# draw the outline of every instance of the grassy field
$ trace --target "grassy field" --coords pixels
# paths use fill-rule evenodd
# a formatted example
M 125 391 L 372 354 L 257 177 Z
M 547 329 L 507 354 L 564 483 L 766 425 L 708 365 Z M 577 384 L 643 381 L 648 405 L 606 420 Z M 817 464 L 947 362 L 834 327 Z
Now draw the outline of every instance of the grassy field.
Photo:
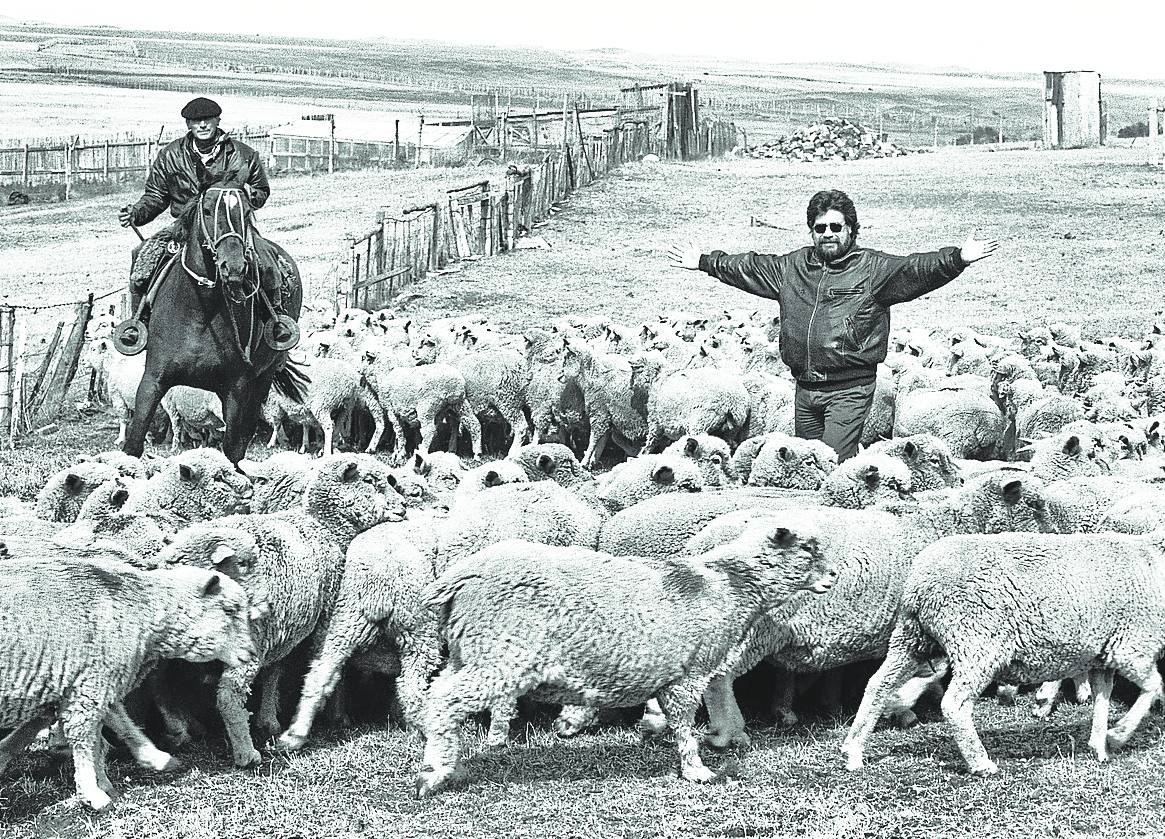
M 117 758 L 109 774 L 124 795 L 110 813 L 99 817 L 59 803 L 72 792 L 71 762 L 39 749 L 15 761 L 0 779 L 0 837 L 201 837 L 676 836 L 1157 836 L 1165 834 L 1165 727 L 1154 713 L 1125 750 L 1099 766 L 1086 751 L 1089 709 L 1066 705 L 1048 722 L 1031 719 L 1027 697 L 1015 708 L 980 703 L 979 730 L 1004 773 L 987 781 L 969 778 L 945 729 L 933 713 L 910 732 L 880 731 L 871 741 L 871 766 L 861 774 L 845 774 L 837 749 L 849 721 L 814 719 L 789 731 L 775 729 L 763 708 L 753 708 L 751 750 L 708 759 L 713 767 L 734 761 L 733 779 L 704 789 L 677 780 L 674 746 L 664 739 L 643 743 L 627 725 L 559 743 L 539 716 L 511 748 L 486 752 L 470 727 L 469 784 L 434 800 L 415 803 L 409 795 L 421 748 L 398 730 L 374 726 L 320 733 L 304 755 L 267 758 L 259 770 L 234 770 L 220 739 L 179 753 L 188 770 L 158 777 Z M 677 307 L 708 312 L 740 307 L 770 311 L 774 305 L 667 266 L 666 246 L 690 239 L 704 249 L 783 251 L 805 245 L 804 206 L 820 188 L 845 188 L 857 202 L 864 246 L 902 253 L 961 243 L 969 233 L 1001 240 L 1000 252 L 931 296 L 895 309 L 895 326 L 971 326 L 1003 336 L 1044 319 L 1078 323 L 1089 337 L 1141 334 L 1161 307 L 1160 274 L 1165 238 L 1159 198 L 1165 173 L 1146 167 L 1140 147 L 1069 152 L 950 150 L 901 158 L 815 165 L 731 159 L 660 165 L 631 164 L 569 199 L 538 233 L 551 247 L 519 251 L 415 283 L 401 307 L 416 318 L 481 311 L 508 330 L 523 330 L 565 314 L 602 314 L 632 324 Z M 132 237 L 113 223 L 116 208 L 137 196 L 130 190 L 53 206 L 0 207 L 0 300 L 21 305 L 60 302 L 122 283 Z M 395 211 L 478 177 L 500 178 L 497 170 L 429 170 L 278 178 L 260 225 L 296 257 L 313 294 L 333 289 L 345 233 L 364 231 L 379 206 Z M 21 439 L 15 451 L 0 450 L 0 494 L 31 495 L 47 473 L 85 453 L 112 447 L 117 425 L 101 417 L 68 417 L 56 435 Z M 803 97 L 822 86 L 821 69 L 724 66 L 689 69 L 730 75 L 735 90 Z M 1031 79 L 970 80 L 949 74 L 925 88 L 936 103 L 965 108 L 967 95 L 986 103 L 995 89 L 1023 104 Z M 836 67 L 828 83 L 857 97 L 870 92 L 860 88 L 920 90 L 926 73 Z M 139 92 L 93 89 L 105 112 L 114 114 Z M 83 92 L 33 103 L 44 113 L 67 106 L 83 111 Z M 606 52 L 614 81 L 635 61 Z M 753 217 L 777 227 L 750 226 Z

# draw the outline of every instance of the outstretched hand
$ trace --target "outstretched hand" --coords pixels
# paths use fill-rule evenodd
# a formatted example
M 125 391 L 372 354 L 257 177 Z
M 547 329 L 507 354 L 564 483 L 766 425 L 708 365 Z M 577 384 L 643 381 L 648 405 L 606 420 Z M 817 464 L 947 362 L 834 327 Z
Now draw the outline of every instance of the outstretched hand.
M 683 244 L 672 244 L 667 250 L 671 266 L 692 270 L 698 270 L 701 251 L 690 241 Z
M 977 261 L 989 256 L 995 252 L 999 245 L 998 241 L 992 239 L 982 240 L 975 239 L 973 233 L 960 248 L 960 256 L 964 263 L 969 264 Z

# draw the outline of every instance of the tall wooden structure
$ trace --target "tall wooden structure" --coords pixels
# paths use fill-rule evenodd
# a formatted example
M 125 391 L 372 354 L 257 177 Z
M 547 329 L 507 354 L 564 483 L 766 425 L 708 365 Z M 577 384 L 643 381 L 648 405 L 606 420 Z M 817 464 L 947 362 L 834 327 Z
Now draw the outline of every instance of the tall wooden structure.
M 1100 74 L 1093 71 L 1077 71 L 1057 72 L 1045 71 L 1044 145 L 1048 148 L 1074 148 L 1093 147 L 1104 144 L 1106 139 L 1106 122 L 1101 90 Z

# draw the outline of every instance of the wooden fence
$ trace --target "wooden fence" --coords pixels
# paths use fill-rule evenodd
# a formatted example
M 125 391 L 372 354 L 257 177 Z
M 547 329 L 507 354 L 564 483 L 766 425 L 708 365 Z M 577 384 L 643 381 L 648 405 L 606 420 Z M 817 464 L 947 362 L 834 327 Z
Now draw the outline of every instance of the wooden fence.
M 483 180 L 448 190 L 442 201 L 408 210 L 398 218 L 380 210 L 374 228 L 346 240 L 346 267 L 337 272 L 337 305 L 371 310 L 389 305 L 394 296 L 410 283 L 460 260 L 473 260 L 513 249 L 519 239 L 550 215 L 551 207 L 573 191 L 597 180 L 619 165 L 663 150 L 666 137 L 647 121 L 627 121 L 603 131 L 601 136 L 587 136 L 575 113 L 573 142 L 542 153 L 541 161 L 531 166 L 514 166 L 500 187 Z M 709 121 L 692 139 L 692 154 L 721 154 L 735 144 L 735 127 L 729 124 Z M 509 146 L 509 153 L 523 152 L 521 147 Z
M 78 367 L 83 349 L 86 329 L 93 311 L 94 299 L 91 293 L 86 300 L 72 305 L 70 317 L 62 317 L 55 321 L 33 318 L 35 310 L 10 306 L 0 306 L 0 444 L 13 447 L 17 437 L 29 431 L 45 427 L 60 416 Z

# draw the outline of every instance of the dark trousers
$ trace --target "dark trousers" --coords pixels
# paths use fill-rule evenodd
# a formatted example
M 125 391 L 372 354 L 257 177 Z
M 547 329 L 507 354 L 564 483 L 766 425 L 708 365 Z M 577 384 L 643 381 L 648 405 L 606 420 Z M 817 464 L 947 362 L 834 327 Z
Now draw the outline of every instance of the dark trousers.
M 833 390 L 812 390 L 797 384 L 794 404 L 795 436 L 805 439 L 820 439 L 837 451 L 839 463 L 854 456 L 857 452 L 865 420 L 871 407 L 876 385 L 874 379 L 866 382 Z

